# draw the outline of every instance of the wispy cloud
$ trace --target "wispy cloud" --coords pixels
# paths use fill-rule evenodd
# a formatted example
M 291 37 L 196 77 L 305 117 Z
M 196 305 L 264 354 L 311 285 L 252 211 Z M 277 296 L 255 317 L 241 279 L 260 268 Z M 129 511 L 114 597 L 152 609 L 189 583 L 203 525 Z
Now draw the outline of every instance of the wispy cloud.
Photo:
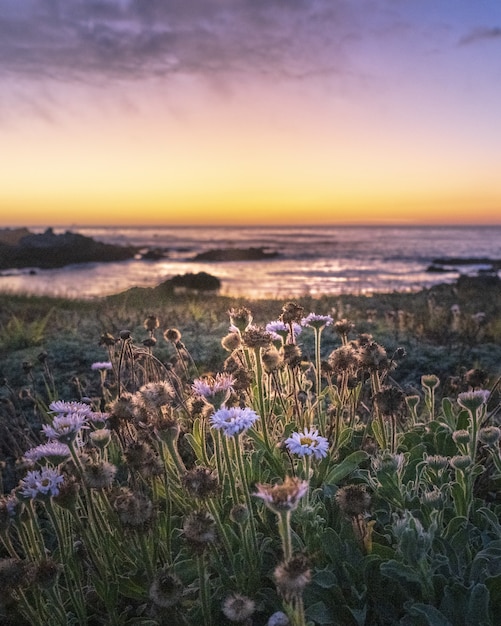
M 459 40 L 460 45 L 465 45 L 472 44 L 487 40 L 501 39 L 501 27 L 486 27 L 482 28 L 477 28 L 471 31 Z
M 73 81 L 98 76 L 135 78 L 150 75 L 159 76 L 176 72 L 197 73 L 268 72 L 275 70 L 303 76 L 307 73 L 334 69 L 332 61 L 325 63 L 333 48 L 339 47 L 339 24 L 346 21 L 347 4 L 341 3 L 335 6 L 328 0 L 178 0 L 102 0 L 66 2 L 55 0 L 38 3 L 23 2 L 24 9 L 8 0 L 0 9 L 0 73 Z

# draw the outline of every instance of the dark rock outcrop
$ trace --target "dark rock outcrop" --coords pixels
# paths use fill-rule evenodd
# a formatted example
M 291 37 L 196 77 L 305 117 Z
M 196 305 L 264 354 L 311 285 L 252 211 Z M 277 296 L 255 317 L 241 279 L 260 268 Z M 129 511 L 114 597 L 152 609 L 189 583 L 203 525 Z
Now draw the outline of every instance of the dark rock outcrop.
M 128 246 L 120 246 L 99 242 L 89 237 L 67 231 L 58 235 L 50 228 L 41 234 L 34 234 L 24 229 L 17 229 L 24 232 L 18 232 L 13 237 L 13 231 L 5 230 L 0 232 L 0 269 L 35 267 L 46 269 L 61 267 L 66 265 L 89 262 L 106 262 L 127 260 L 133 258 L 138 252 L 136 248 Z
M 218 291 L 221 287 L 221 283 L 220 279 L 205 272 L 200 272 L 195 274 L 189 273 L 182 275 L 176 275 L 159 285 L 156 289 L 167 291 L 175 291 L 179 289 L 202 291 Z
M 229 262 L 234 261 L 251 261 L 271 259 L 279 256 L 279 253 L 275 251 L 266 251 L 265 248 L 259 247 L 253 247 L 249 248 L 226 248 L 210 250 L 198 254 L 191 260 L 196 261 Z

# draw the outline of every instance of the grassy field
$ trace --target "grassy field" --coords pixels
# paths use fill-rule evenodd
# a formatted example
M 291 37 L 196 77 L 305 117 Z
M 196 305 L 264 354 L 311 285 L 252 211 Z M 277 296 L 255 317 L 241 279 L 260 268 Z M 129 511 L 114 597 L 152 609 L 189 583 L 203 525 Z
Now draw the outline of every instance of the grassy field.
M 81 625 L 151 626 L 204 624 L 377 626 L 494 625 L 501 608 L 501 574 L 499 381 L 501 372 L 501 281 L 487 277 L 461 280 L 418 293 L 302 298 L 293 304 L 275 300 L 245 301 L 209 294 L 140 288 L 100 300 L 81 301 L 7 295 L 0 296 L 0 451 L 4 496 L 0 501 L 0 622 L 14 626 Z M 303 331 L 274 339 L 263 328 L 278 318 L 290 328 L 301 319 Z M 230 310 L 240 330 L 230 330 Z

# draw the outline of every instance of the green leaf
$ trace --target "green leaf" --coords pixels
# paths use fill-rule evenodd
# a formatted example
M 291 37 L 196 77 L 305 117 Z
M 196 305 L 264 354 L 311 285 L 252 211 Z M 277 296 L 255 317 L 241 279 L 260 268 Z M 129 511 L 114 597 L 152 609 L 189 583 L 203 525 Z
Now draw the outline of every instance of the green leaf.
M 360 464 L 368 458 L 368 454 L 363 449 L 352 453 L 345 458 L 330 471 L 326 477 L 325 482 L 328 485 L 335 485 L 342 481 L 346 477 L 359 467 Z
M 489 589 L 483 584 L 475 584 L 470 593 L 467 612 L 465 622 L 466 626 L 491 626 L 491 621 L 489 615 Z
M 395 560 L 391 560 L 381 564 L 380 569 L 381 573 L 390 578 L 392 578 L 404 583 L 413 583 L 421 585 L 421 580 L 416 570 L 416 569 Z
M 420 603 L 416 603 L 408 606 L 408 613 L 412 616 L 424 618 L 429 626 L 453 626 L 453 624 L 448 620 L 444 614 L 433 606 Z
M 338 581 L 334 573 L 328 569 L 324 569 L 316 572 L 315 573 L 313 581 L 315 583 L 320 587 L 327 589 L 334 587 L 338 585 Z

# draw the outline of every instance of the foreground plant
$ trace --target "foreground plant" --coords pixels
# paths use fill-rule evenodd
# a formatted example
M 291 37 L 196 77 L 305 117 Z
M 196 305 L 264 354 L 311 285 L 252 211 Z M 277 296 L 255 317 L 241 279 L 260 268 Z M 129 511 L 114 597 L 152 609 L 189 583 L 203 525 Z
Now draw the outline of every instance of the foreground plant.
M 246 308 L 231 310 L 229 332 L 221 341 L 229 355 L 219 371 L 201 377 L 177 329 L 170 328 L 161 334 L 176 356 L 167 366 L 155 356 L 159 323 L 154 315 L 145 320 L 146 339 L 138 346 L 128 330 L 101 340 L 110 360 L 100 363 L 100 392 L 90 399 L 49 401 L 38 442 L 19 459 L 25 471 L 16 490 L 0 499 L 0 616 L 20 624 L 182 625 L 235 623 L 303 626 L 307 624 L 363 625 L 410 624 L 495 624 L 501 605 L 498 589 L 501 578 L 501 506 L 494 495 L 501 485 L 499 402 L 497 395 L 477 386 L 438 403 L 439 377 L 425 374 L 420 391 L 407 395 L 391 381 L 391 371 L 404 353 L 397 350 L 392 357 L 368 334 L 356 336 L 351 321 L 307 313 L 295 303 L 286 303 L 278 319 L 260 328 Z M 313 359 L 305 358 L 300 340 L 313 328 Z M 327 337 L 331 346 L 327 351 L 321 342 Z

